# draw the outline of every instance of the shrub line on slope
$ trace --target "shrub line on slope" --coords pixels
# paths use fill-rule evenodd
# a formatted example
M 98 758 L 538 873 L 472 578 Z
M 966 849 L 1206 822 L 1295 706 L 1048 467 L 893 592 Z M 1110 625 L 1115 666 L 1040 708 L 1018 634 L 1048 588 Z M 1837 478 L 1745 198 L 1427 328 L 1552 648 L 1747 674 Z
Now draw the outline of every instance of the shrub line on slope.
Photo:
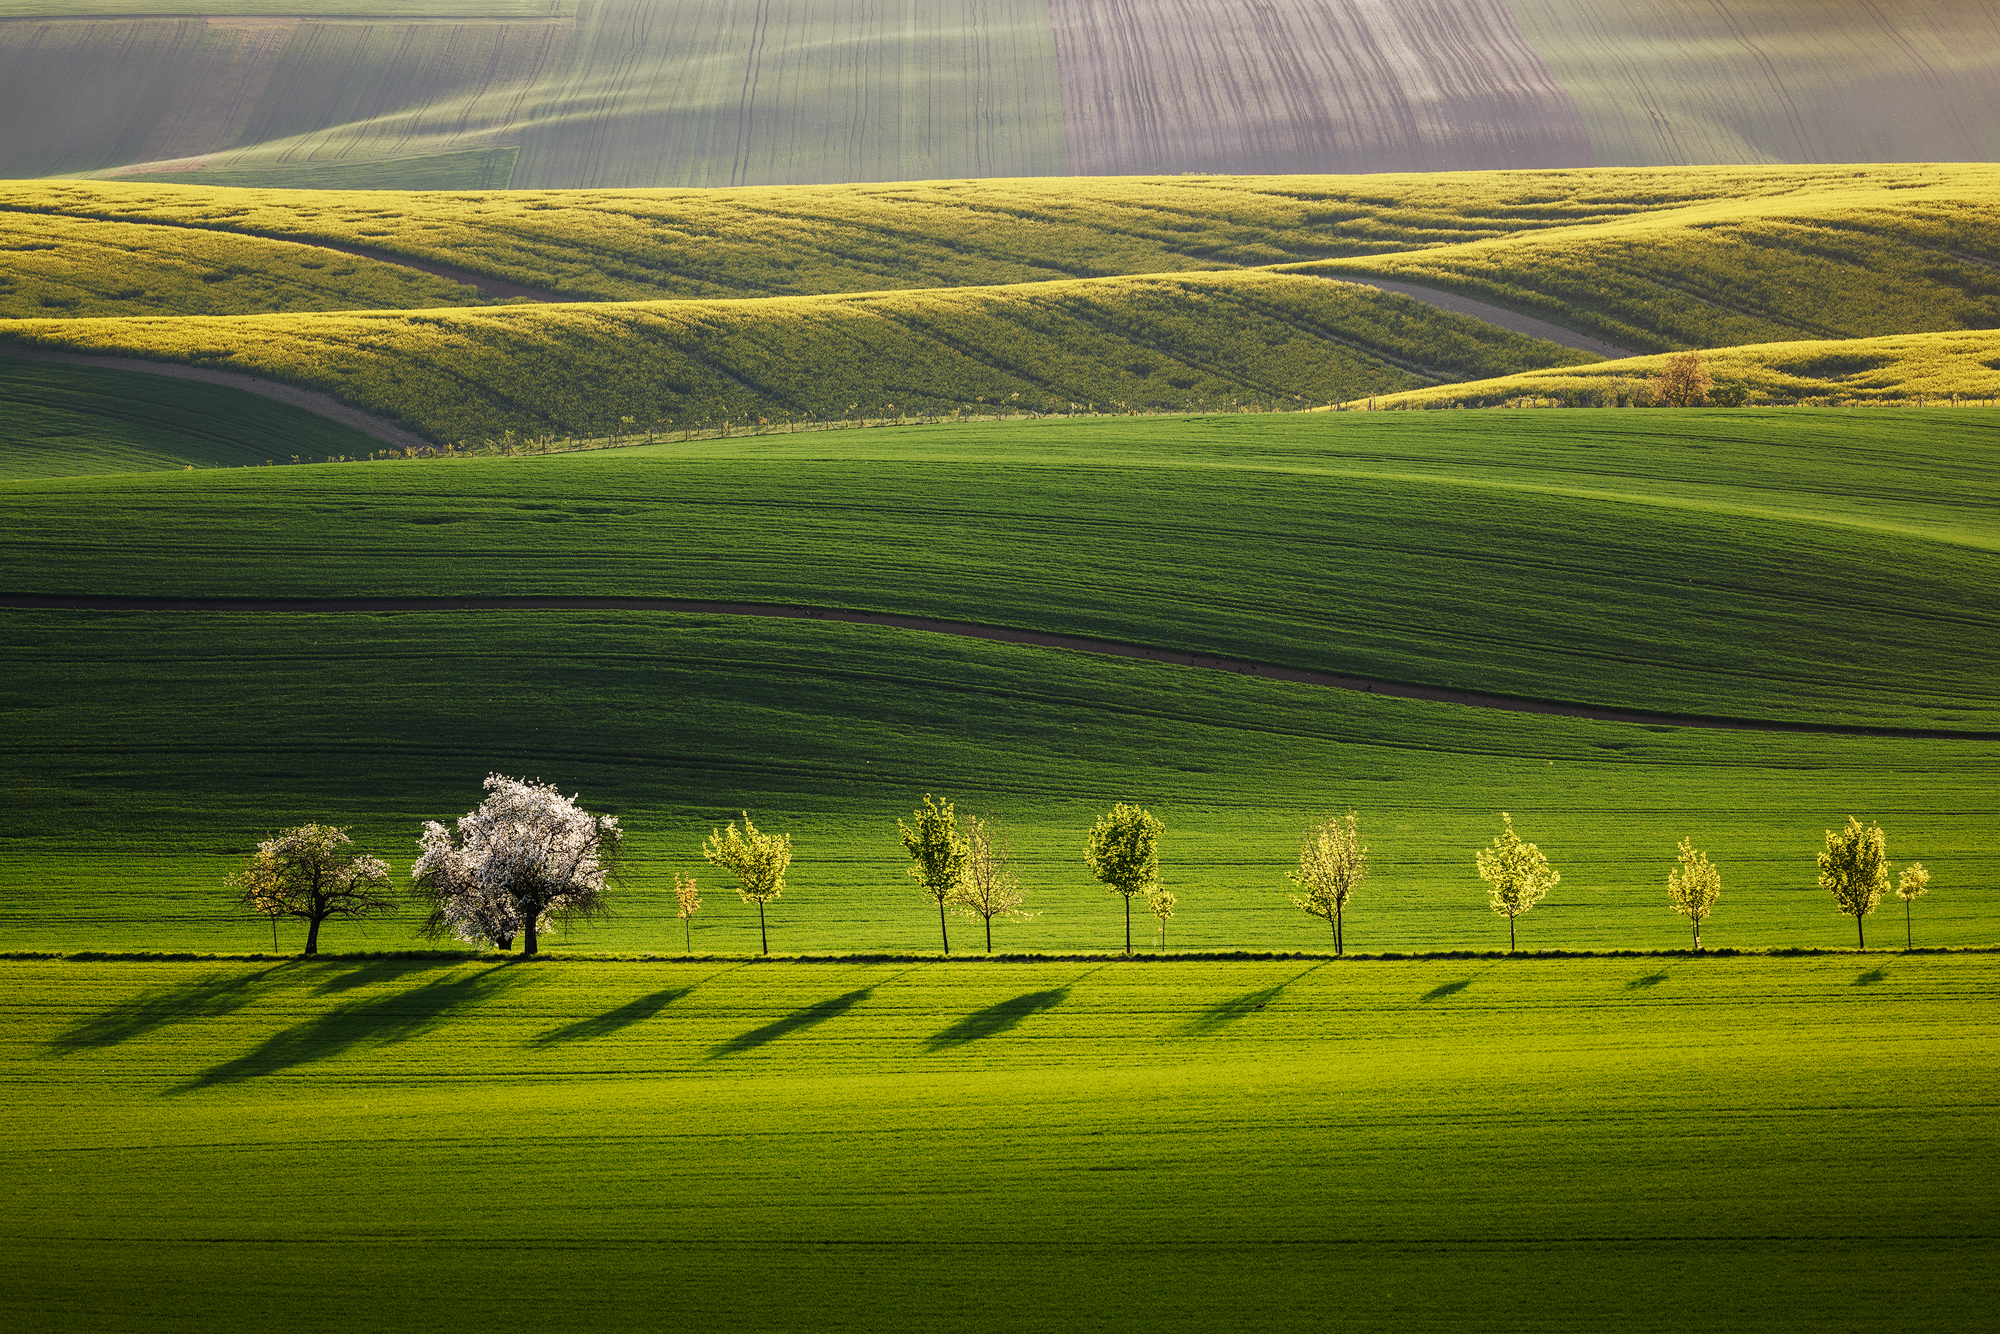
M 219 611 L 308 615 L 445 611 L 630 611 L 811 620 L 868 625 L 1151 661 L 1320 687 L 1477 708 L 1639 725 L 1924 740 L 2000 741 L 2000 731 L 1899 728 L 1645 712 L 1342 675 L 1050 632 L 853 609 L 646 597 L 429 597 L 329 599 L 321 598 L 150 598 L 0 593 L 0 607 L 24 610 L 126 611 Z

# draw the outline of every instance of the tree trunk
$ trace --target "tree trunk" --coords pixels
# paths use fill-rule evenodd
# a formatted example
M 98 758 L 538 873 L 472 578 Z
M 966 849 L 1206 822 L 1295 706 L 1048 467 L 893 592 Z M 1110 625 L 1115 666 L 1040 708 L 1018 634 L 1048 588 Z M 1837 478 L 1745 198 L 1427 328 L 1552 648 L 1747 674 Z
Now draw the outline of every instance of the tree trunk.
M 1858 948 L 1865 953 L 1865 934 L 1863 920 L 1863 915 L 1856 913 Z
M 1516 946 L 1515 915 L 1509 914 L 1510 941 L 1509 952 L 1515 952 Z
M 1699 916 L 1691 916 L 1693 935 L 1694 949 L 1700 951 L 1699 922 Z
M 523 939 L 523 956 L 534 956 L 538 950 L 535 914 L 525 915 Z
M 760 936 L 762 944 L 762 953 L 768 957 L 768 935 L 765 917 L 765 904 L 760 898 L 759 903 L 760 927 Z
M 1344 928 L 1342 920 L 1343 915 L 1341 906 L 1336 903 L 1335 919 L 1336 955 L 1341 956 L 1344 952 Z
M 1130 896 L 1126 894 L 1124 898 L 1125 908 L 1125 948 L 1128 956 L 1132 955 L 1131 935 Z
M 322 919 L 316 916 L 309 918 L 308 934 L 303 952 L 305 956 L 315 956 L 317 952 L 317 936 Z
M 938 900 L 941 936 L 944 955 L 948 957 L 949 952 L 948 928 L 946 923 L 945 900 L 941 895 Z
M 1913 940 L 1911 922 L 1911 901 L 1906 899 L 1905 903 L 1906 911 L 1906 953 L 1913 949 Z
M 684 953 L 691 953 L 691 917 L 683 917 L 684 925 Z
M 992 951 L 991 936 L 991 917 L 986 917 L 985 922 L 986 952 L 990 955 Z

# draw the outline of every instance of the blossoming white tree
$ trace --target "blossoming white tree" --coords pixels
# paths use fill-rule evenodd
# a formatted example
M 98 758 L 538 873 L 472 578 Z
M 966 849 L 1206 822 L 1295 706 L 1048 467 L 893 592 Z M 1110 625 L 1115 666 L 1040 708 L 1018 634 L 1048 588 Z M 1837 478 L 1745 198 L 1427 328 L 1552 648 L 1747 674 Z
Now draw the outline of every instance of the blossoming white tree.
M 539 934 L 573 918 L 604 915 L 608 881 L 614 883 L 624 835 L 615 817 L 590 815 L 552 785 L 491 774 L 484 783 L 488 796 L 451 829 L 436 821 L 427 822 L 419 844 L 422 854 L 411 870 L 415 889 L 432 907 L 423 932 L 432 937 L 447 935 L 509 949 L 516 934 L 523 936 L 523 954 L 536 954 Z
M 230 884 L 239 891 L 239 902 L 274 921 L 281 917 L 297 918 L 308 924 L 304 955 L 315 956 L 321 923 L 333 916 L 356 918 L 395 911 L 395 900 L 389 896 L 390 872 L 386 860 L 354 853 L 345 829 L 309 823 L 286 831 L 262 843 Z

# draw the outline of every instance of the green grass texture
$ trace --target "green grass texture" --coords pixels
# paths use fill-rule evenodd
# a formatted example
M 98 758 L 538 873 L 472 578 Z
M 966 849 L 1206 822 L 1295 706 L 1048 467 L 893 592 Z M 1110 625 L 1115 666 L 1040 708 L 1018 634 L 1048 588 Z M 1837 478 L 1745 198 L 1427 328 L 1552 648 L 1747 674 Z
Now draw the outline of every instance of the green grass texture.
M 1300 1329 L 1417 1330 L 1980 1330 L 2000 1293 L 1993 1218 L 2000 982 L 1992 955 L 1849 958 L 994 965 L 444 964 L 404 959 L 275 964 L 0 962 L 0 1103 L 13 1130 L 0 1166 L 0 1293 L 16 1329 L 489 1330 L 523 1314 L 564 1330 L 682 1327 L 732 1331 Z
M 1320 948 L 1322 927 L 1290 907 L 1284 873 L 1308 817 L 1355 805 L 1378 849 L 1379 897 L 1349 917 L 1354 949 L 1486 947 L 1501 938 L 1470 867 L 1506 809 L 1567 869 L 1564 889 L 1523 927 L 1529 948 L 1674 947 L 1685 934 L 1662 889 L 1676 839 L 1691 835 L 1725 866 L 1726 897 L 1708 944 L 1845 944 L 1853 928 L 1813 886 L 1819 833 L 1853 812 L 1885 822 L 1897 861 L 1922 858 L 1940 877 L 1915 919 L 1929 944 L 1993 941 L 1994 743 L 1697 730 L 1553 719 L 1317 689 L 1181 667 L 870 627 L 627 611 L 264 614 L 9 611 L 4 673 L 9 937 L 39 948 L 255 948 L 261 926 L 228 913 L 221 880 L 263 833 L 307 818 L 344 823 L 400 864 L 422 820 L 462 813 L 491 769 L 556 780 L 634 827 L 640 869 L 622 915 L 555 948 L 657 949 L 676 934 L 661 896 L 708 831 L 742 809 L 799 837 L 800 860 L 773 937 L 779 950 L 929 949 L 935 922 L 906 878 L 892 822 L 931 790 L 1009 821 L 1044 917 L 1001 927 L 1002 949 L 1101 949 L 1121 942 L 1116 903 L 1081 867 L 1082 830 L 1113 800 L 1152 802 L 1169 820 L 1168 878 L 1184 899 L 1170 942 L 1200 949 Z M 1991 464 L 1979 414 L 1653 413 L 1435 414 L 1082 421 L 768 436 L 566 456 L 400 462 L 16 483 L 5 494 L 7 592 L 178 596 L 641 595 L 836 605 L 1034 628 L 1470 688 L 1745 717 L 1993 729 Z M 700 949 L 753 950 L 754 918 L 711 878 Z M 329 930 L 328 948 L 407 944 L 407 921 Z
M 381 446 L 360 432 L 294 406 L 222 386 L 115 370 L 0 357 L 0 476 L 9 481 L 37 477 L 256 466 L 297 455 L 360 457 Z

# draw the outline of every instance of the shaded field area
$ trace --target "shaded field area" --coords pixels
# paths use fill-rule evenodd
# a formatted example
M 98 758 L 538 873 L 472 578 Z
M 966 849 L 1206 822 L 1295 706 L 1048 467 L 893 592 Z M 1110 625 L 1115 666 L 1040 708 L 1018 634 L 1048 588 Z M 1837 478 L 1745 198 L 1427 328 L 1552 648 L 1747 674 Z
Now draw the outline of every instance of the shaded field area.
M 1987 414 L 1709 412 L 1273 415 L 997 424 L 743 437 L 538 458 L 457 459 L 16 483 L 0 501 L 5 592 L 146 597 L 638 596 L 843 607 L 1038 630 L 1388 680 L 1667 713 L 1954 730 L 1995 730 L 1994 419 Z
M 360 432 L 294 406 L 211 385 L 159 377 L 0 357 L 0 474 L 11 480 L 180 469 L 258 466 L 295 457 L 364 456 L 381 445 Z
M 348 1329 L 358 1322 L 474 1331 L 511 1317 L 523 1255 L 582 1267 L 561 1301 L 565 1328 L 631 1327 L 671 1292 L 678 1317 L 721 1331 L 807 1323 L 826 1329 L 1298 1328 L 1318 1323 L 1332 1303 L 1356 1329 L 1849 1328 L 1906 1321 L 1970 1331 L 1994 1298 L 1995 964 L 1987 957 L 1949 958 L 1210 965 L 794 966 L 5 963 L 0 1102 L 19 1131 L 0 1163 L 0 1289 L 21 1328 L 117 1329 L 223 1318 L 239 1329 Z M 337 1239 L 338 1263 L 307 1262 Z M 543 1189 L 468 1188 L 530 1179 Z

